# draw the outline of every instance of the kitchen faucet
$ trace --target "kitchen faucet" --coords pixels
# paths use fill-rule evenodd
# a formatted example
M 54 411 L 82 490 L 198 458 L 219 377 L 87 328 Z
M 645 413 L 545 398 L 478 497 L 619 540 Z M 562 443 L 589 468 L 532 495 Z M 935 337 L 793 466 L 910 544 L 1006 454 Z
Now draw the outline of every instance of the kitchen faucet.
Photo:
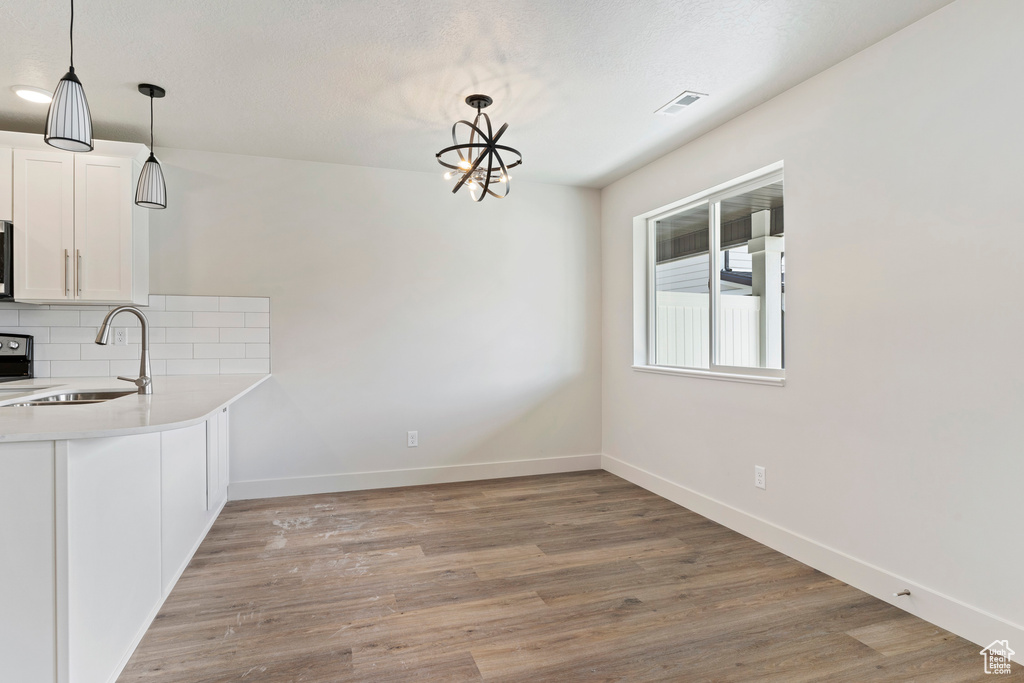
M 139 320 L 142 328 L 141 339 L 141 353 L 139 377 L 135 379 L 118 375 L 118 379 L 134 383 L 138 388 L 138 393 L 148 395 L 153 393 L 148 337 L 149 325 L 147 318 L 139 308 L 125 305 L 114 308 L 106 315 L 100 326 L 95 342 L 99 345 L 105 345 L 109 342 L 111 320 L 120 312 L 132 312 Z

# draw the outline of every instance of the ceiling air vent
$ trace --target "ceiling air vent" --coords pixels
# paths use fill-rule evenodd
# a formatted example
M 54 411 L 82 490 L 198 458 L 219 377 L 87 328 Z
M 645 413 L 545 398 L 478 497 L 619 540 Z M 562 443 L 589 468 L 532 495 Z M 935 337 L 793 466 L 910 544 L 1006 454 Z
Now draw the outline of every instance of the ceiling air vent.
M 659 109 L 654 113 L 668 115 L 673 115 L 677 114 L 700 99 L 707 96 L 707 94 L 690 91 L 685 91 Z

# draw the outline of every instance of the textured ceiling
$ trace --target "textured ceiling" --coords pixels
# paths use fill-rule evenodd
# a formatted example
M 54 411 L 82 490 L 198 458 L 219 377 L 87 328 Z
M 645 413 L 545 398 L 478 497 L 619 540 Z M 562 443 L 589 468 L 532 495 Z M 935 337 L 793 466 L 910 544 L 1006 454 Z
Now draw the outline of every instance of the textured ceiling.
M 489 110 L 496 124 L 510 123 L 503 141 L 523 151 L 524 165 L 515 176 L 535 181 L 600 187 L 789 88 L 950 2 L 943 0 L 514 0 L 462 3 L 446 0 L 77 0 L 75 68 L 87 91 L 97 138 L 147 141 L 148 104 L 135 85 L 147 81 L 166 87 L 168 98 L 156 102 L 157 146 L 195 149 L 424 171 L 438 170 L 433 154 L 449 142 L 451 123 L 472 113 L 461 99 L 475 91 L 491 95 L 496 102 Z M 5 0 L 0 7 L 0 129 L 41 131 L 47 107 L 22 101 L 9 86 L 23 83 L 51 90 L 66 70 L 69 3 L 65 1 Z M 711 94 L 675 117 L 657 116 L 653 112 L 685 89 Z

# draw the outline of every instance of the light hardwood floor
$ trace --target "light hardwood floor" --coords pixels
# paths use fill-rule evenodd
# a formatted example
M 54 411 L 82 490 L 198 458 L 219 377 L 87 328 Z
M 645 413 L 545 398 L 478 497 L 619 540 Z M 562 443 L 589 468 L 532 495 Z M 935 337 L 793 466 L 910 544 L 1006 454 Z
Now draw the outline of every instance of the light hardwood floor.
M 976 646 L 610 474 L 589 472 L 229 503 L 187 569 L 118 681 L 129 682 L 282 681 L 786 681 L 987 681 Z M 1002 680 L 1024 680 L 1020 667 Z

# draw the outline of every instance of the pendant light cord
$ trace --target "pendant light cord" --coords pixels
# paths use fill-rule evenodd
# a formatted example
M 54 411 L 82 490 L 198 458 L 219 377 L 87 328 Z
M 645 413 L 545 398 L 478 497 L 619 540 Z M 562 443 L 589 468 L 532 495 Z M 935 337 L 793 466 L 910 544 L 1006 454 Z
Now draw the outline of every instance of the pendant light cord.
M 155 153 L 154 152 L 154 144 L 153 129 L 154 131 L 153 122 L 153 100 L 154 98 L 151 90 L 150 98 L 151 110 L 151 142 L 150 146 L 151 154 Z
M 73 36 L 74 14 L 74 0 L 71 0 L 71 19 L 69 32 L 70 50 L 70 67 L 73 72 L 73 54 L 74 50 L 73 43 Z

